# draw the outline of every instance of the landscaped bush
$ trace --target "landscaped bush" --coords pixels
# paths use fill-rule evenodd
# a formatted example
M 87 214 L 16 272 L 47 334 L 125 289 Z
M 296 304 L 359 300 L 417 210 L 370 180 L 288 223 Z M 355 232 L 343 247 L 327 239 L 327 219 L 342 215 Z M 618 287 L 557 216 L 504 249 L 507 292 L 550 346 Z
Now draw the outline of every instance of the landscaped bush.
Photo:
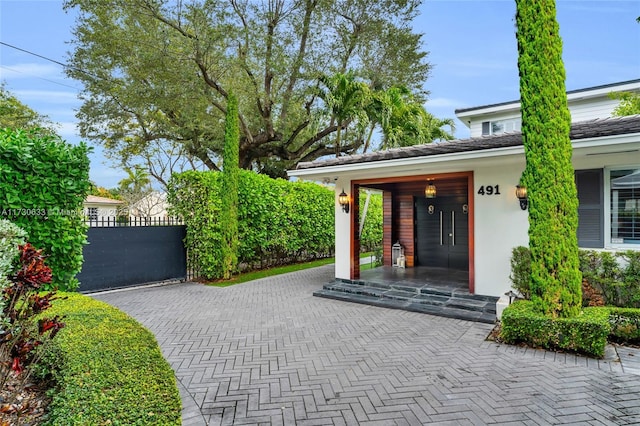
M 238 260 L 242 271 L 330 256 L 334 245 L 334 192 L 324 187 L 310 182 L 289 182 L 282 179 L 274 179 L 241 169 L 239 185 L 238 228 L 239 233 Z M 174 208 L 173 213 L 183 218 L 187 227 L 185 242 L 190 267 L 194 268 L 203 278 L 213 279 L 222 277 L 221 229 L 218 218 L 221 207 L 220 187 L 221 183 L 220 172 L 196 172 L 192 171 L 174 175 L 169 184 L 169 202 Z
M 18 247 L 19 261 L 14 264 L 12 259 L 5 285 L 0 295 L 2 302 L 0 317 L 0 402 L 1 424 L 20 424 L 23 417 L 43 415 L 36 407 L 32 407 L 29 400 L 25 401 L 22 395 L 27 386 L 32 370 L 36 365 L 42 351 L 65 325 L 58 316 L 44 317 L 41 313 L 49 308 L 51 303 L 55 298 L 55 292 L 39 294 L 39 289 L 52 280 L 51 270 L 45 263 L 41 250 L 36 249 L 28 243 Z
M 613 253 L 605 251 L 579 250 L 580 267 L 583 277 L 583 306 L 602 305 L 624 307 L 640 307 L 640 251 L 626 251 Z M 527 247 L 515 247 L 512 252 L 510 277 L 513 287 L 524 299 L 529 299 L 530 291 L 530 253 Z
M 66 327 L 60 331 L 42 359 L 54 372 L 57 387 L 53 393 L 46 425 L 181 425 L 181 402 L 173 372 L 162 356 L 154 336 L 133 319 L 115 308 L 86 296 L 74 293 L 60 294 L 66 298 L 56 300 L 48 313 L 64 317 Z
M 15 265 L 15 261 L 19 252 L 18 246 L 25 244 L 26 232 L 18 226 L 7 220 L 0 218 L 0 290 L 4 289 L 9 284 L 8 275 L 13 272 Z
M 610 340 L 617 343 L 632 344 L 640 344 L 640 309 L 634 308 L 607 308 L 609 313 L 609 321 L 611 328 Z
M 77 288 L 78 283 L 75 277 L 82 267 L 82 248 L 86 241 L 86 227 L 82 213 L 83 201 L 90 188 L 88 154 L 90 150 L 83 142 L 76 146 L 69 145 L 58 137 L 0 128 L 0 217 L 14 222 L 26 231 L 32 244 L 37 247 L 43 249 L 48 258 L 47 262 L 53 272 L 53 282 L 46 287 L 73 290 Z
M 526 343 L 535 347 L 541 347 L 547 349 L 559 349 L 572 351 L 602 358 L 610 332 L 609 313 L 606 308 L 583 308 L 582 313 L 572 318 L 554 318 L 537 313 L 531 301 L 523 300 L 518 300 L 504 310 L 501 320 L 502 325 L 500 337 L 504 342 L 509 344 Z

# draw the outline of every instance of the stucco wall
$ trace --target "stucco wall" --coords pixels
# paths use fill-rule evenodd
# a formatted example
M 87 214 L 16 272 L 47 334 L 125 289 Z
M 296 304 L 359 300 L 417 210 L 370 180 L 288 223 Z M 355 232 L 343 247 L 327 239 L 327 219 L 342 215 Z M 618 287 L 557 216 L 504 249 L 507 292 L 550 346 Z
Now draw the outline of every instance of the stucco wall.
M 335 278 L 350 279 L 350 215 L 343 212 L 342 208 L 338 201 L 338 197 L 343 189 L 351 198 L 350 187 L 351 181 L 345 178 L 336 180 L 335 193 Z
M 528 217 L 526 211 L 521 210 L 518 200 L 515 195 L 515 187 L 518 182 L 525 163 L 521 165 L 513 165 L 502 167 L 493 167 L 477 168 L 474 172 L 474 195 L 475 245 L 475 294 L 499 296 L 510 289 L 511 283 L 509 279 L 511 250 L 516 246 L 528 244 Z M 479 188 L 490 186 L 494 187 L 499 184 L 500 195 L 478 195 Z

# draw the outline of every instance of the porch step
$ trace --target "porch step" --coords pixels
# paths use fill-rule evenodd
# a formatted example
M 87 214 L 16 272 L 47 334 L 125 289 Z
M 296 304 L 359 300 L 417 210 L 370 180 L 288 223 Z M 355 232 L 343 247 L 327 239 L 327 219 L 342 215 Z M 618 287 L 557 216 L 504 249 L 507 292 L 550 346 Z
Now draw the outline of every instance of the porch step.
M 361 281 L 337 280 L 323 286 L 323 289 L 314 292 L 314 296 L 370 305 L 411 311 L 452 318 L 487 323 L 494 323 L 496 319 L 496 307 L 497 297 L 474 295 L 459 289 L 453 289 L 430 287 L 419 288 L 392 284 L 386 285 L 379 283 L 369 283 Z

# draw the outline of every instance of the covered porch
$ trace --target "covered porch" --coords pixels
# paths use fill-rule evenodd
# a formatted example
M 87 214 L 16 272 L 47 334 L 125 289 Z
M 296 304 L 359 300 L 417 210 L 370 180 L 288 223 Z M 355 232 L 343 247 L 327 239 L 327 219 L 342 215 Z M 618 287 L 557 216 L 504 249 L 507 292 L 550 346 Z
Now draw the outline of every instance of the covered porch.
M 350 267 L 349 280 L 394 284 L 401 281 L 404 286 L 418 289 L 435 285 L 441 287 L 449 286 L 470 294 L 474 294 L 474 243 L 473 172 L 450 173 L 355 180 L 351 180 L 350 245 Z M 360 191 L 366 188 L 380 191 L 383 195 L 383 267 L 365 271 L 360 271 L 360 244 L 359 237 L 361 216 L 359 201 Z M 403 267 L 394 267 L 393 245 L 398 243 L 402 246 L 404 259 Z M 427 185 L 433 193 L 425 194 Z

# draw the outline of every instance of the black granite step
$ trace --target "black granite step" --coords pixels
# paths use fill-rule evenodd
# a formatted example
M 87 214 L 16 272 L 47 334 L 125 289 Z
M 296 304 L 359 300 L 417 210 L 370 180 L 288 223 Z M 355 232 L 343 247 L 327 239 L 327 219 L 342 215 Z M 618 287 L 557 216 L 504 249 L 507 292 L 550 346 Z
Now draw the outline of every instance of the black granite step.
M 471 294 L 459 288 L 448 288 L 404 286 L 397 283 L 369 283 L 362 281 L 337 280 L 325 285 L 322 290 L 314 291 L 314 296 L 390 308 L 405 310 L 452 318 L 488 323 L 493 323 L 496 319 L 496 307 L 497 297 L 484 296 Z

